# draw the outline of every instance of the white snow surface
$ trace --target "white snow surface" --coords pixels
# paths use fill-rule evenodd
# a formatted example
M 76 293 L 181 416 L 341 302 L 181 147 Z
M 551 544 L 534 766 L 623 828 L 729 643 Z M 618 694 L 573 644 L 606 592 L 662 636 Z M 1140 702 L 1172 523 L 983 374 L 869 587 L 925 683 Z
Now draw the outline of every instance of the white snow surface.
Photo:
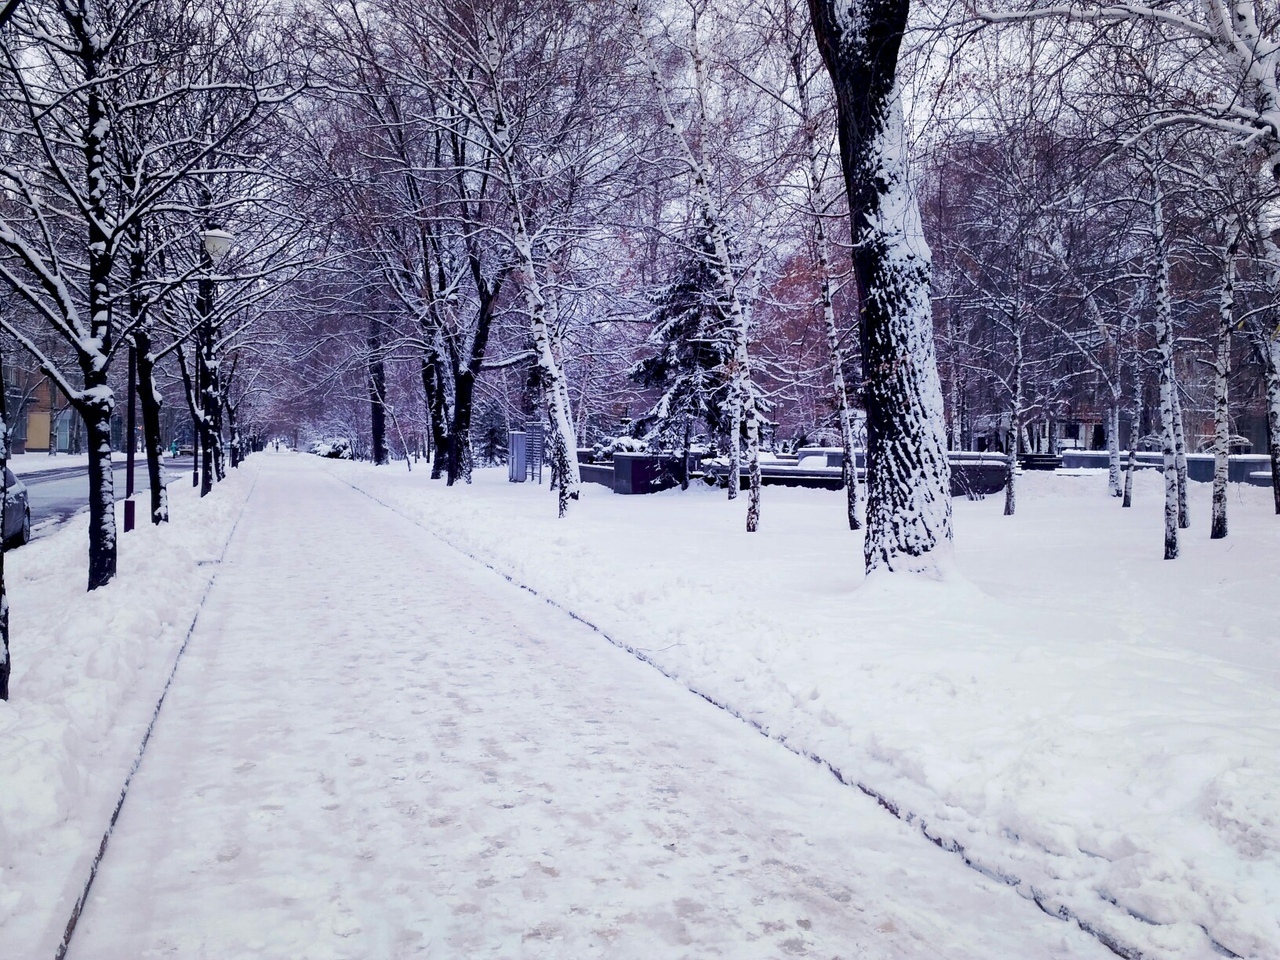
M 121 580 L 86 599 L 63 580 L 64 608 L 86 615 L 115 608 L 124 595 L 141 622 L 85 631 L 97 641 L 84 646 L 57 610 L 40 646 L 29 618 L 23 624 L 14 702 L 1 708 L 0 761 L 6 787 L 30 781 L 5 810 L 0 957 L 51 957 L 110 806 L 140 732 L 183 632 L 152 623 L 160 609 L 188 620 L 208 575 L 215 575 L 71 946 L 72 960 L 181 958 L 611 957 L 1103 958 L 1110 955 L 1087 934 L 1044 914 L 882 811 L 873 800 L 684 689 L 557 609 L 510 584 L 342 481 L 357 478 L 379 486 L 399 475 L 344 469 L 311 457 L 257 455 L 204 501 L 176 498 L 175 524 L 127 547 Z M 479 485 L 447 492 L 446 499 L 490 510 L 486 535 L 497 535 L 520 503 L 555 511 L 544 489 L 500 487 L 486 470 Z M 19 567 L 15 604 L 28 604 L 80 538 L 59 534 Z M 39 748 L 54 759 L 46 777 L 33 780 L 34 750 L 15 756 L 12 738 L 39 721 L 55 732 Z M 46 661 L 76 690 L 97 647 L 105 647 L 93 690 L 68 698 L 37 681 Z M 387 485 L 412 502 L 441 495 L 415 480 Z M 241 502 L 244 511 L 221 563 L 195 563 L 217 558 Z M 587 497 L 585 517 L 607 500 Z
M 545 487 L 507 483 L 501 470 L 478 470 L 474 486 L 446 488 L 426 472 L 350 464 L 328 469 L 638 651 L 668 674 L 883 797 L 916 827 L 1054 912 L 1068 912 L 1120 945 L 1149 957 L 1201 960 L 1225 954 L 1269 960 L 1280 957 L 1280 602 L 1273 581 L 1280 562 L 1280 523 L 1268 489 L 1232 484 L 1229 539 L 1208 540 L 1210 484 L 1191 484 L 1193 520 L 1178 561 L 1162 561 L 1162 480 L 1155 471 L 1136 474 L 1134 508 L 1125 511 L 1106 491 L 1106 470 L 1021 476 L 1018 515 L 1002 517 L 1002 497 L 955 502 L 955 570 L 943 583 L 892 573 L 863 580 L 861 536 L 846 529 L 842 493 L 779 488 L 766 490 L 761 531 L 743 534 L 739 507 L 709 489 L 628 498 L 588 484 L 571 518 L 559 522 Z
M 742 506 L 709 489 L 627 498 L 589 484 L 565 521 L 545 486 L 507 483 L 505 470 L 476 470 L 476 483 L 448 488 L 419 470 L 257 454 L 206 500 L 175 496 L 173 525 L 122 536 L 122 576 L 105 590 L 83 594 L 85 519 L 7 559 L 14 613 L 15 700 L 0 706 L 0 957 L 51 957 L 157 697 L 211 574 L 215 579 L 96 882 L 69 957 L 847 957 L 1047 958 L 1113 956 L 1058 910 L 1148 958 L 1280 957 L 1280 661 L 1273 573 L 1280 558 L 1280 528 L 1266 488 L 1232 487 L 1230 539 L 1208 541 L 1208 485 L 1192 484 L 1194 520 L 1179 561 L 1162 562 L 1160 476 L 1139 472 L 1132 511 L 1106 496 L 1106 471 L 1023 475 L 1017 517 L 1001 517 L 1001 498 L 955 502 L 956 570 L 943 583 L 890 573 L 863 580 L 861 537 L 846 530 L 842 492 L 769 488 L 760 533 L 742 533 Z M 437 540 L 441 537 L 637 650 L 673 680 Z M 821 758 L 898 810 L 899 818 L 777 742 Z M 774 742 L 683 688 L 692 687 L 769 732 Z M 220 565 L 217 559 L 242 503 L 245 513 Z
M 205 562 L 218 556 L 255 471 L 247 468 L 220 485 L 216 495 L 197 502 L 189 489 L 176 484 L 170 501 L 174 524 L 159 529 L 147 524 L 120 536 L 119 575 L 109 586 L 86 594 L 88 517 L 84 514 L 67 522 L 59 533 L 39 539 L 6 556 L 5 569 L 11 613 L 11 701 L 0 703 L 0 958 L 18 960 L 53 957 L 174 658 L 214 570 Z

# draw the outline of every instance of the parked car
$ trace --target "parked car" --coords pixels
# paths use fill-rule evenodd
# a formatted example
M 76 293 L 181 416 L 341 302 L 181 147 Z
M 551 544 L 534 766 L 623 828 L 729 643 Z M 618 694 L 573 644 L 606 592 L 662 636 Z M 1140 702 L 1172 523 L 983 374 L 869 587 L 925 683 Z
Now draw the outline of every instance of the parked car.
M 6 492 L 3 516 L 3 539 L 7 545 L 19 546 L 29 541 L 31 532 L 31 518 L 27 487 L 10 469 L 5 468 L 5 488 Z

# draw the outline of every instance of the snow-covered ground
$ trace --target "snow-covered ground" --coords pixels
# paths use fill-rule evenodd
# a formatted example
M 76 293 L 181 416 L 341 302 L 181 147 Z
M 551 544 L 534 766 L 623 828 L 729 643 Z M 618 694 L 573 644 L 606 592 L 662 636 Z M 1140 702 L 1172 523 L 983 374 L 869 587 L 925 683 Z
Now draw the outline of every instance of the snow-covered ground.
M 933 838 L 1053 912 L 1073 916 L 1121 946 L 1160 958 L 1280 957 L 1280 599 L 1273 580 L 1280 563 L 1280 524 L 1267 489 L 1241 486 L 1231 492 L 1231 537 L 1208 540 L 1208 485 L 1192 484 L 1194 525 L 1176 562 L 1162 561 L 1159 475 L 1138 474 L 1135 508 L 1126 511 L 1106 496 L 1103 472 L 1024 475 L 1016 518 L 1001 516 L 1002 498 L 956 502 L 956 575 L 943 584 L 892 575 L 863 582 L 860 537 L 842 528 L 840 493 L 768 488 L 760 533 L 742 533 L 742 506 L 709 489 L 625 498 L 589 484 L 568 520 L 558 521 L 546 487 L 507 483 L 502 470 L 481 470 L 472 487 L 448 489 L 419 470 L 327 463 L 330 470 L 519 582 L 588 620 L 671 675 L 802 751 L 819 756 Z
M 257 469 L 252 464 L 235 473 L 202 502 L 183 483 L 171 486 L 172 525 L 159 529 L 146 525 L 121 537 L 119 577 L 108 587 L 86 594 L 88 516 L 68 520 L 60 532 L 27 545 L 5 557 L 11 611 L 12 700 L 0 704 L 0 959 L 52 958 L 96 852 L 174 658 L 194 616 L 221 551 Z
M 1195 522 L 1179 562 L 1162 562 L 1158 476 L 1140 474 L 1136 509 L 1121 511 L 1098 474 L 1024 476 L 1017 518 L 1000 517 L 1001 498 L 956 502 L 956 575 L 942 584 L 888 576 L 863 582 L 860 537 L 844 529 L 840 493 L 767 488 L 761 533 L 742 533 L 743 507 L 708 489 L 623 498 L 591 485 L 563 522 L 545 486 L 507 484 L 504 470 L 479 471 L 475 485 L 449 489 L 418 471 L 262 454 L 201 502 L 176 484 L 173 526 L 123 537 L 121 578 L 105 590 L 83 595 L 84 521 L 9 557 L 16 657 L 15 700 L 0 711 L 0 957 L 51 957 L 174 657 L 214 570 L 219 571 L 130 796 L 71 952 L 71 957 L 771 957 L 779 955 L 1024 958 L 1110 955 L 1061 913 L 1147 958 L 1280 957 L 1280 601 L 1271 583 L 1280 555 L 1280 527 L 1266 489 L 1233 489 L 1231 538 L 1208 541 L 1207 487 L 1193 485 Z M 438 543 L 436 534 L 633 648 L 677 683 Z M 682 689 L 688 685 L 881 798 L 901 819 Z M 224 565 L 214 561 L 247 502 Z
M 326 475 L 313 458 L 271 457 L 267 461 L 194 633 L 68 956 L 73 960 L 266 957 L 281 960 L 505 957 L 750 960 L 790 956 L 885 958 L 1102 958 L 1106 950 L 1079 932 L 1028 907 L 1011 890 L 974 873 L 808 761 L 792 755 L 605 642 L 597 635 Z
M 44 452 L 13 455 L 8 460 L 8 465 L 17 476 L 72 467 L 88 467 L 88 454 L 59 454 L 51 456 Z M 118 459 L 123 455 L 115 454 Z

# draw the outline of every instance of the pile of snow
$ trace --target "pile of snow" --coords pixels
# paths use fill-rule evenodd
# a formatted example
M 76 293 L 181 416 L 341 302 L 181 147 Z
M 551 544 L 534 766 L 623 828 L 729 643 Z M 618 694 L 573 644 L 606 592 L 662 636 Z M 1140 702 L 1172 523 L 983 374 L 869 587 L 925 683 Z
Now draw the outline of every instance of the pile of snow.
M 170 487 L 171 524 L 157 528 L 147 524 L 120 536 L 119 575 L 108 586 L 86 594 L 88 516 L 71 519 L 62 530 L 7 555 L 5 563 L 11 610 L 12 700 L 0 703 L 0 955 L 7 957 L 51 957 L 81 889 L 158 698 L 203 595 L 257 469 L 253 458 L 201 500 L 183 483 Z
M 846 530 L 842 492 L 780 488 L 768 490 L 760 533 L 743 533 L 743 503 L 699 487 L 646 497 L 622 497 L 588 485 L 567 519 L 559 522 L 546 487 L 506 483 L 504 471 L 477 471 L 475 485 L 448 488 L 419 472 L 338 463 L 328 468 L 462 549 L 583 617 L 663 670 L 800 751 L 820 757 L 924 832 L 1054 914 L 1076 919 L 1116 946 L 1171 960 L 1217 956 L 1280 958 L 1280 608 L 1272 578 L 1280 562 L 1280 525 L 1268 490 L 1233 485 L 1230 539 L 1209 541 L 1209 485 L 1192 484 L 1194 529 L 1186 531 L 1181 560 L 1161 560 L 1161 477 L 1138 473 L 1133 510 L 1106 496 L 1104 471 L 1022 476 L 1017 517 L 1002 517 L 1002 498 L 955 502 L 955 574 L 941 584 L 893 574 L 863 580 L 861 536 Z

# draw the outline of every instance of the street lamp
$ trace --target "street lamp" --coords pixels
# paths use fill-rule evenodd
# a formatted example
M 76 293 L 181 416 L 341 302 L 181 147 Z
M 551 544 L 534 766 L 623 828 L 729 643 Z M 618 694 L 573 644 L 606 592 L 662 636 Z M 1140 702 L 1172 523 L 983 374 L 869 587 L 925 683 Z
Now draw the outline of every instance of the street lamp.
M 201 234 L 204 249 L 210 260 L 215 264 L 221 261 L 229 251 L 235 240 L 234 234 L 222 229 L 211 227 Z

